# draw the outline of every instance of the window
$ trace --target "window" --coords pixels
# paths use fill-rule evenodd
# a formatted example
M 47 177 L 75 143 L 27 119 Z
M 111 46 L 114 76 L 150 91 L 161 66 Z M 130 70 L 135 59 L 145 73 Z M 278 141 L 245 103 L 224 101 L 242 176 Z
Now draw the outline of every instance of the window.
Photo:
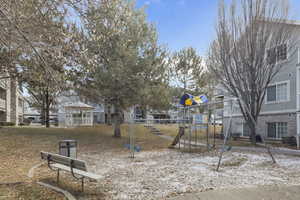
M 267 137 L 270 138 L 276 138 L 276 123 L 268 123 L 267 126 Z
M 287 122 L 280 122 L 278 123 L 277 124 L 277 137 L 280 138 L 281 138 L 287 135 Z
M 277 97 L 276 96 L 277 101 L 286 101 L 287 99 L 287 83 L 280 83 L 282 84 L 278 84 L 276 87 Z
M 269 138 L 280 139 L 285 136 L 287 136 L 288 124 L 287 122 L 273 122 L 271 123 L 267 123 L 267 137 Z
M 274 63 L 284 60 L 288 59 L 287 58 L 287 45 L 285 44 L 284 44 L 277 46 L 269 49 L 268 51 L 267 49 L 267 62 L 270 64 L 276 64 Z
M 281 83 L 277 83 L 268 87 L 267 86 L 266 95 L 266 103 L 278 102 L 282 102 L 290 100 L 289 99 L 289 82 L 279 82 Z
M 276 85 L 272 86 L 269 86 L 267 89 L 267 102 L 271 102 L 276 101 Z
M 287 59 L 287 45 L 285 44 L 283 44 L 277 47 L 277 61 L 283 60 Z

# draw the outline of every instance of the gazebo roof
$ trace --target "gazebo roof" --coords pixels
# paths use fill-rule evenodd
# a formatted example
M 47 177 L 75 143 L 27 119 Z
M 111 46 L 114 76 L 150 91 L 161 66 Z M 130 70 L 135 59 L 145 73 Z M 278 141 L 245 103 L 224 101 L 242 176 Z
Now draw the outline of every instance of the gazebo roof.
M 85 109 L 90 110 L 94 109 L 94 107 L 89 105 L 82 102 L 73 102 L 75 103 L 71 103 L 64 106 L 66 110 L 67 109 Z

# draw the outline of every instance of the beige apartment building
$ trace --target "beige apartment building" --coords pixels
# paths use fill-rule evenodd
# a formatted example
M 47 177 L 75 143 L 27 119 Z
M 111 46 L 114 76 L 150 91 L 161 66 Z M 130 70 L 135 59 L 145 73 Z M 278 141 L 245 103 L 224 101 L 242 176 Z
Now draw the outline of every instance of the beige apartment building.
M 1 78 L 1 75 L 0 78 L 0 122 L 12 122 L 16 125 L 19 125 L 19 123 L 23 122 L 24 102 L 24 98 L 20 89 L 19 84 L 15 79 L 7 78 Z

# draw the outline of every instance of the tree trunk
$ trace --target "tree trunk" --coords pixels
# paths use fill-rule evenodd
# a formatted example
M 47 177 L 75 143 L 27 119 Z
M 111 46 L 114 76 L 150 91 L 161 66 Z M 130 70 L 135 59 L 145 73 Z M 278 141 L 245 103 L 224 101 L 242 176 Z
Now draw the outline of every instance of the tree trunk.
M 45 120 L 46 122 L 45 115 L 45 102 L 44 97 L 42 102 L 41 109 L 41 116 L 40 117 L 41 121 L 41 125 L 45 125 Z
M 107 125 L 111 125 L 112 123 L 112 118 L 111 120 L 112 116 L 111 111 L 111 107 L 109 104 L 107 107 L 107 123 L 106 121 Z
M 113 128 L 114 132 L 114 137 L 119 137 L 117 138 L 121 137 L 121 132 L 120 123 L 121 125 L 120 120 L 120 115 L 119 113 L 115 113 L 114 116 Z
M 252 144 L 255 145 L 256 145 L 256 128 L 255 124 L 251 121 L 247 123 L 249 128 L 250 134 L 250 139 Z
M 49 128 L 50 126 L 50 105 L 48 91 L 46 93 L 45 101 L 46 99 L 45 106 L 46 104 L 45 113 L 45 120 L 46 118 L 45 122 L 46 128 Z
M 119 108 L 117 104 L 114 105 L 113 121 L 113 125 L 114 137 L 116 137 L 120 138 L 121 136 L 121 129 L 120 127 L 121 123 L 121 119 L 120 112 Z
M 41 125 L 45 125 L 45 105 L 43 104 L 41 108 L 41 114 L 40 118 L 41 122 Z
M 147 106 L 142 106 L 142 117 L 143 119 L 147 119 Z

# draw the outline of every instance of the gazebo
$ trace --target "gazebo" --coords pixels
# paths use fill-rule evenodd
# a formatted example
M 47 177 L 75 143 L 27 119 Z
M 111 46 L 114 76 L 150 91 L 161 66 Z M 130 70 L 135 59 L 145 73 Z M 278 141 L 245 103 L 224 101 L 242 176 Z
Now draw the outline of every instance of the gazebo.
M 65 114 L 65 124 L 67 127 L 86 126 L 92 126 L 93 124 L 93 115 L 94 107 L 81 102 L 75 102 L 77 103 L 72 103 L 64 106 Z

